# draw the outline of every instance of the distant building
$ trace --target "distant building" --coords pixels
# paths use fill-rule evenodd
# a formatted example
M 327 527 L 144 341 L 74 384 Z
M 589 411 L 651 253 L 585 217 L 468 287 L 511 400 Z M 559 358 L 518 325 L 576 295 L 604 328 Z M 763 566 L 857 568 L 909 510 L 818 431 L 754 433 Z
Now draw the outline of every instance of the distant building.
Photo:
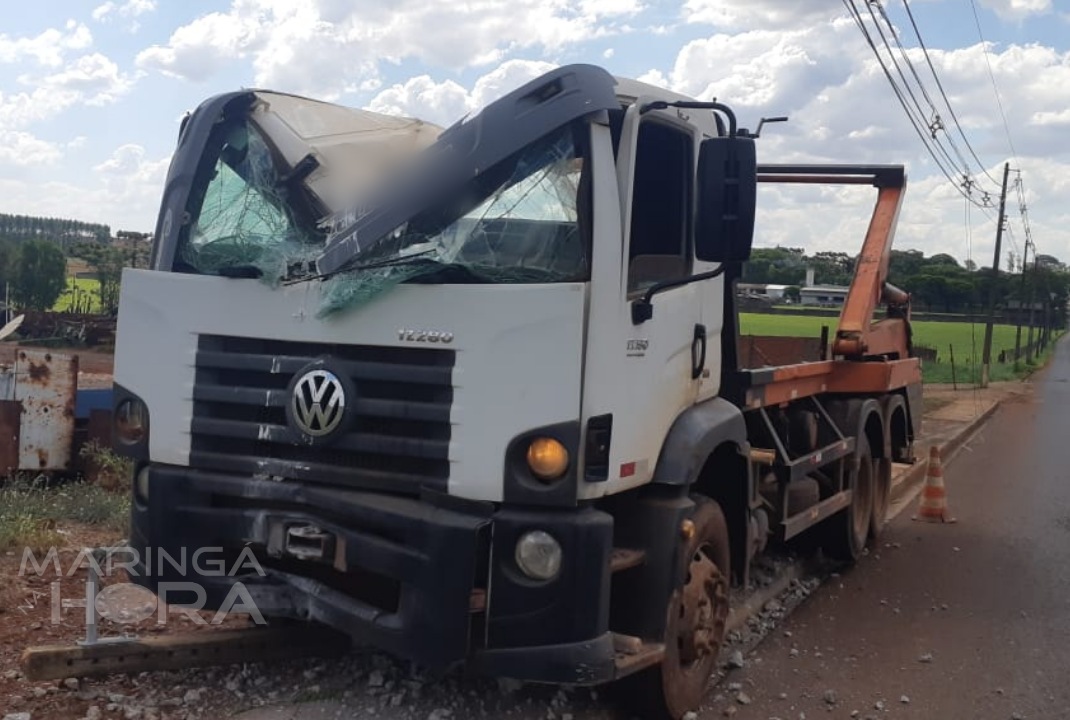
M 738 294 L 746 296 L 756 296 L 770 299 L 771 300 L 782 300 L 789 285 L 757 283 L 738 283 L 736 287 Z
M 809 286 L 800 289 L 800 304 L 808 306 L 831 307 L 841 307 L 844 303 L 850 288 L 842 286 Z

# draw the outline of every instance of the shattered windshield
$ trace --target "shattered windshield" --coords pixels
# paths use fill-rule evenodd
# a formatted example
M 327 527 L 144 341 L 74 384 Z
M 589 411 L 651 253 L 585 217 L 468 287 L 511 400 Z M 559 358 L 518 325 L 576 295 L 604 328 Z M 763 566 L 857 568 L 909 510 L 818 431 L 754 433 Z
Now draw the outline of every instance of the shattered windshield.
M 321 287 L 320 316 L 361 304 L 400 283 L 547 283 L 585 280 L 589 275 L 589 242 L 580 231 L 586 194 L 584 154 L 586 125 L 578 123 L 560 129 L 527 146 L 459 186 L 442 188 L 435 200 L 385 236 L 367 244 L 365 251 L 356 254 L 345 270 L 324 279 Z M 178 242 L 175 269 L 183 272 L 257 278 L 268 284 L 316 279 L 305 270 L 322 250 L 331 220 L 314 214 L 303 195 L 280 175 L 271 146 L 254 125 L 245 121 L 221 125 L 191 190 L 186 227 Z M 354 198 L 355 208 L 368 198 Z
M 325 287 L 324 312 L 329 312 L 363 302 L 400 282 L 448 282 L 531 283 L 585 280 L 589 273 L 587 243 L 580 232 L 581 184 L 585 165 L 576 139 L 582 125 L 560 130 L 532 144 L 458 188 L 447 199 L 419 213 L 385 237 L 368 245 L 368 251 L 356 255 L 350 269 L 330 279 Z
M 287 202 L 270 149 L 261 134 L 246 122 L 225 127 L 219 154 L 198 197 L 195 192 L 191 197 L 191 221 L 178 249 L 178 260 L 182 270 L 206 274 L 224 274 L 237 268 L 253 268 L 256 274 L 275 281 L 283 275 L 288 262 L 295 262 L 319 249 L 323 239 L 300 221 L 291 204 Z

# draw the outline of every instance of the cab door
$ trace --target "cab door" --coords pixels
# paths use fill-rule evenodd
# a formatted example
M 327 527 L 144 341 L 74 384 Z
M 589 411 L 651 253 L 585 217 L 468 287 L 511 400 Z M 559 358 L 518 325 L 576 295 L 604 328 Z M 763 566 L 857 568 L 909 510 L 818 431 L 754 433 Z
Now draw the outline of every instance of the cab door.
M 640 98 L 620 119 L 616 159 L 622 238 L 619 281 L 611 313 L 600 308 L 599 298 L 605 291 L 595 278 L 589 324 L 584 410 L 585 421 L 601 413 L 613 416 L 607 479 L 581 487 L 580 497 L 593 497 L 647 483 L 652 475 L 666 434 L 679 413 L 697 400 L 706 358 L 710 358 L 708 332 L 703 323 L 703 301 L 710 295 L 703 282 L 686 282 L 696 270 L 692 239 L 697 145 L 694 128 L 676 116 L 676 110 L 637 112 L 644 100 Z M 652 296 L 652 317 L 636 324 L 632 315 L 632 304 L 659 283 L 681 281 L 678 286 L 662 289 Z

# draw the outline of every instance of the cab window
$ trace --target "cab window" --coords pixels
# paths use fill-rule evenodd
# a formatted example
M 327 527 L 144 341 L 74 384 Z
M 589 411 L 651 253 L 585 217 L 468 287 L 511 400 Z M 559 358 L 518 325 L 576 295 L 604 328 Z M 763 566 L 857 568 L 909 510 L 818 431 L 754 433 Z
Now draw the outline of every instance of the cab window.
M 639 292 L 656 283 L 688 276 L 691 271 L 691 234 L 693 167 L 693 147 L 691 135 L 667 124 L 651 119 L 641 123 L 637 140 L 632 207 L 628 275 L 628 292 Z

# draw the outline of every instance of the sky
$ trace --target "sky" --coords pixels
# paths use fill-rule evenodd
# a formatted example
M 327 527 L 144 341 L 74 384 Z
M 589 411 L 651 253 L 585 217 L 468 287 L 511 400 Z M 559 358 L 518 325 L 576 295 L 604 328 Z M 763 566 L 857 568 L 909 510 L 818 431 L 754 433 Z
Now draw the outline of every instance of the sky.
M 906 165 L 909 180 L 895 245 L 991 264 L 996 225 L 995 199 L 1004 162 L 1012 163 L 1011 181 L 1021 178 L 1022 196 L 1012 182 L 1002 264 L 1008 251 L 1021 253 L 1025 240 L 1020 198 L 1038 251 L 1070 262 L 1070 0 L 976 0 L 976 21 L 971 0 L 913 0 L 910 5 L 930 60 L 965 137 L 956 133 L 900 0 L 883 0 L 883 6 L 948 130 L 936 130 L 947 149 L 949 133 L 978 184 L 970 196 L 981 204 L 987 191 L 992 208 L 971 206 L 941 172 L 912 127 L 866 41 L 840 1 L 828 0 L 262 0 L 6 0 L 0 31 L 0 212 L 65 217 L 108 224 L 115 230 L 151 231 L 181 116 L 212 95 L 248 86 L 285 91 L 381 112 L 404 114 L 447 125 L 554 66 L 580 61 L 734 107 L 742 125 L 754 128 L 760 117 L 789 115 L 789 123 L 767 126 L 758 142 L 759 162 L 893 163 Z M 755 245 L 858 252 L 873 199 L 873 189 L 775 188 L 760 191 Z

